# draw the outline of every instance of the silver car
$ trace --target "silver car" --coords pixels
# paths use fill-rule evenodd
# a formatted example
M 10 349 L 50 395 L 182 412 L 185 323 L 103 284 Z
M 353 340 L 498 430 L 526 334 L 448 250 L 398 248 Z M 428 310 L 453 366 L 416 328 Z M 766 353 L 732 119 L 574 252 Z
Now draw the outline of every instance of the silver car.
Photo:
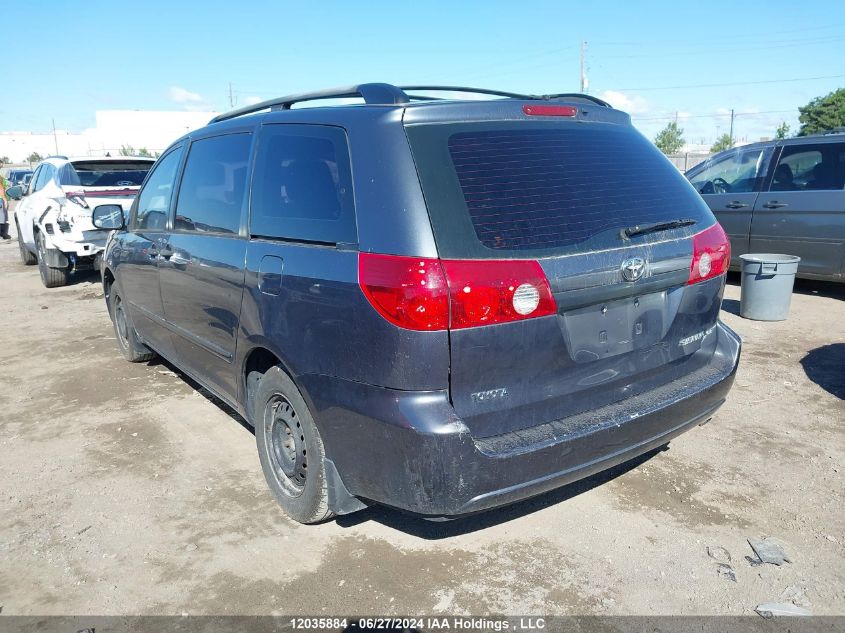
M 707 203 L 729 236 L 732 249 L 731 269 L 739 267 L 739 255 L 747 253 L 780 253 L 801 256 L 798 277 L 845 282 L 845 133 L 833 133 L 757 143 L 727 150 L 688 171 L 686 175 Z

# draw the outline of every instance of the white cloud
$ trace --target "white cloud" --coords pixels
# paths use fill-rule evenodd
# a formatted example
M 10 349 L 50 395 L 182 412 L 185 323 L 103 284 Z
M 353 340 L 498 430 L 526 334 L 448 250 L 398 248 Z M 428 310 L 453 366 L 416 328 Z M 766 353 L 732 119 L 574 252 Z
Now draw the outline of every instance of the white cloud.
M 201 103 L 204 101 L 203 97 L 199 94 L 180 87 L 173 86 L 169 88 L 168 95 L 170 100 L 182 104 L 192 104 Z
M 635 95 L 628 95 L 618 91 L 610 90 L 606 90 L 598 96 L 608 102 L 615 108 L 633 115 L 644 114 L 650 110 L 650 105 L 648 101 L 642 97 Z

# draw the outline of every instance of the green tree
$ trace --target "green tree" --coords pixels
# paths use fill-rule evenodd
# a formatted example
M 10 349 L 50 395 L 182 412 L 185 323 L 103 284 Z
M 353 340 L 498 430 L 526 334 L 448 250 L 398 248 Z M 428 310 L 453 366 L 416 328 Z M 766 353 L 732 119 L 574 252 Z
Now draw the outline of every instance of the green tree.
M 119 151 L 121 156 L 132 156 L 136 155 L 134 148 L 130 145 L 122 145 Z
M 32 152 L 27 158 L 27 162 L 32 164 L 33 163 L 37 163 L 44 159 L 43 158 L 40 154 L 36 152 Z
M 717 153 L 733 147 L 733 143 L 731 138 L 729 134 L 726 133 L 721 135 L 711 147 L 710 149 L 711 153 Z
M 6 164 L 11 162 L 8 156 L 4 156 L 0 157 L 0 165 Z
M 790 129 L 789 124 L 784 121 L 777 127 L 775 137 L 777 139 L 785 139 L 789 137 Z
M 140 148 L 137 153 L 137 156 L 144 157 L 152 157 L 152 155 L 147 148 Z
M 804 106 L 799 108 L 799 120 L 801 124 L 798 136 L 803 136 L 828 131 L 845 126 L 845 88 L 841 88 L 823 97 L 817 97 Z
M 679 128 L 677 122 L 672 121 L 664 129 L 659 132 L 655 138 L 654 143 L 664 154 L 669 155 L 676 153 L 684 146 L 683 129 Z

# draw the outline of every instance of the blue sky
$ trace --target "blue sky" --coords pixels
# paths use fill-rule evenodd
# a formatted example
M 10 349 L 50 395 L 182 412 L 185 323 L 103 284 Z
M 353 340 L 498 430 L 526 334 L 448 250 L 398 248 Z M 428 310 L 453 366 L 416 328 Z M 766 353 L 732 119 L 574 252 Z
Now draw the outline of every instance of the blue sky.
M 15 4 L 22 12 L 4 11 L 14 22 L 3 30 L 6 81 L 0 101 L 0 130 L 49 131 L 53 117 L 58 128 L 77 132 L 94 125 L 95 109 L 228 109 L 230 81 L 238 104 L 294 92 L 368 81 L 457 84 L 539 93 L 579 90 L 579 43 L 586 40 L 589 93 L 606 96 L 631 113 L 640 129 L 650 137 L 677 115 L 688 141 L 708 143 L 729 128 L 729 109 L 736 110 L 735 137 L 753 140 L 770 135 L 783 119 L 797 131 L 797 106 L 845 85 L 845 2 L 813 0 L 801 2 L 569 2 L 565 1 L 407 2 L 192 2 L 149 0 L 130 3 L 95 0 L 80 2 L 33 0 Z

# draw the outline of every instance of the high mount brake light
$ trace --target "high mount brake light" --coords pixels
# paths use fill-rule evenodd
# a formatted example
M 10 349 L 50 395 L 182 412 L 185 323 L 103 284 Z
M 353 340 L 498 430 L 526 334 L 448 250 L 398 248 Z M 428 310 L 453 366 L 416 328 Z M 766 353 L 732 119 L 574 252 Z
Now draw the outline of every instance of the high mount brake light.
M 721 275 L 727 272 L 730 262 L 730 242 L 721 225 L 717 223 L 709 228 L 693 236 L 693 256 L 688 280 L 688 284 L 698 283 Z
M 388 321 L 403 328 L 415 330 L 432 330 L 459 329 L 514 321 L 555 314 L 556 306 L 547 278 L 538 262 L 530 260 L 445 260 L 359 253 L 359 285 L 372 306 Z
M 577 115 L 578 109 L 573 106 L 547 105 L 523 105 L 522 109 L 525 114 L 531 116 L 558 116 L 573 117 Z

